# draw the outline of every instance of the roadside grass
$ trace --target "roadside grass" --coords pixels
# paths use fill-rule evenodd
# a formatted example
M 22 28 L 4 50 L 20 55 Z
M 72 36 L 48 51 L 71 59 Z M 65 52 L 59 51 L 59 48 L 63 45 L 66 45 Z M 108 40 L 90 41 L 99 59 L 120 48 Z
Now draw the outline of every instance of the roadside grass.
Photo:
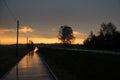
M 49 48 L 39 48 L 38 55 L 39 53 L 41 57 L 42 56 L 53 71 L 58 78 L 58 80 L 77 80 L 94 79 L 98 80 L 101 79 L 112 79 L 119 78 L 120 80 L 120 57 L 119 55 L 107 54 L 96 53 L 90 52 L 80 51 L 64 50 L 55 49 Z
M 0 48 L 0 78 L 7 72 L 16 64 L 17 64 L 18 61 L 26 54 L 27 54 L 27 49 L 24 47 L 19 47 L 19 59 L 16 58 L 16 49 L 15 45 L 1 45 Z

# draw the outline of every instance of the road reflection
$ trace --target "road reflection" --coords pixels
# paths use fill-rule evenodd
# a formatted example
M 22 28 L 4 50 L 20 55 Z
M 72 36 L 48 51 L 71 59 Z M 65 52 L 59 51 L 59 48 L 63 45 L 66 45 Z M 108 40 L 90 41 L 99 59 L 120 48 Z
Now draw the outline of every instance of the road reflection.
M 21 62 L 20 60 L 19 67 L 20 68 L 31 68 L 29 67 L 33 68 L 31 67 L 35 65 L 33 64 L 38 64 L 39 61 L 40 63 L 39 59 L 40 61 L 38 54 L 36 53 L 37 49 L 38 51 L 37 46 L 34 50 L 29 52 L 22 60 Z
M 15 67 L 10 71 L 9 72 L 4 78 L 4 79 L 1 80 L 51 80 L 51 79 L 47 70 L 43 64 L 43 63 L 40 57 L 36 52 L 38 50 L 36 47 L 35 50 L 28 53 Z
M 27 55 L 30 56 L 34 56 L 34 51 L 32 51 Z

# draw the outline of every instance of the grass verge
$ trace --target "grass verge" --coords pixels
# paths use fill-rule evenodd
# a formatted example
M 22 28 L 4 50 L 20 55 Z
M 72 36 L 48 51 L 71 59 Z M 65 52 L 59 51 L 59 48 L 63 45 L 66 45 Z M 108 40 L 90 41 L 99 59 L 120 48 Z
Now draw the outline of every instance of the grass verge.
M 18 56 L 19 54 L 19 59 L 16 58 L 16 49 L 15 45 L 3 45 L 5 46 L 0 46 L 0 78 L 7 72 L 17 63 L 18 63 L 18 62 L 23 56 L 27 54 L 27 49 L 24 47 L 19 47 L 19 52 Z
M 50 67 L 56 75 L 59 80 L 78 80 L 93 79 L 97 79 L 95 80 L 102 79 L 113 79 L 118 78 L 120 79 L 119 75 L 120 73 L 120 56 L 118 55 L 106 54 L 102 54 L 90 52 L 80 51 L 61 50 L 57 49 L 45 48 L 40 48 L 38 52 L 45 60 Z

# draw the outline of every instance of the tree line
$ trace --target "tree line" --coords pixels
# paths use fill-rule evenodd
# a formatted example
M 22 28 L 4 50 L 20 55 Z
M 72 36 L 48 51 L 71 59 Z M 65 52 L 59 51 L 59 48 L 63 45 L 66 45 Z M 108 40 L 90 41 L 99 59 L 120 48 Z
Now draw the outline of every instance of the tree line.
M 88 37 L 84 40 L 83 45 L 83 47 L 87 48 L 100 49 L 120 49 L 120 41 L 119 43 L 120 39 L 120 31 L 117 30 L 117 28 L 113 23 L 109 22 L 110 23 L 102 23 L 101 26 L 100 30 L 96 33 L 98 34 L 95 34 L 91 31 Z M 65 25 L 63 26 L 61 26 L 59 30 L 58 38 L 61 42 L 63 45 L 70 45 L 74 42 L 75 38 L 74 34 L 73 33 L 72 27 Z M 28 46 L 29 49 L 34 49 L 34 45 L 33 41 L 30 40 Z
M 101 26 L 100 30 L 96 33 L 98 34 L 95 34 L 91 31 L 88 37 L 84 40 L 83 45 L 85 48 L 101 49 L 120 49 L 120 33 L 117 29 L 117 28 L 113 23 L 109 22 L 110 23 L 102 23 Z M 58 38 L 62 43 L 64 45 L 69 45 L 73 43 L 75 39 L 72 28 L 69 26 L 64 25 L 66 26 L 61 26 L 59 30 L 59 33 Z
M 91 31 L 87 39 L 84 40 L 84 44 L 83 44 L 85 48 L 89 48 L 100 49 L 120 49 L 120 33 L 117 29 L 117 28 L 113 23 L 109 22 L 110 23 L 105 24 L 107 23 L 103 23 L 102 22 L 101 27 L 97 34 L 95 34 Z

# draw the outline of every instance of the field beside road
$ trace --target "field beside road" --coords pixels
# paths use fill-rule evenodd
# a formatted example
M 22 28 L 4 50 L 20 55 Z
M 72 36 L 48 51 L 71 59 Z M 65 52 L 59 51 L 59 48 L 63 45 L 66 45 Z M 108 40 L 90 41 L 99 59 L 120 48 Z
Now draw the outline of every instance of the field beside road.
M 14 66 L 25 54 L 27 54 L 28 51 L 27 50 L 25 46 L 20 46 L 19 49 L 19 55 L 18 53 L 19 58 L 17 61 L 16 54 L 16 49 L 15 45 L 0 45 L 0 78 Z
M 95 80 L 102 79 L 114 79 L 119 78 L 120 80 L 120 57 L 119 55 L 107 54 L 101 54 L 92 52 L 80 51 L 65 50 L 63 49 L 64 50 L 49 48 L 40 48 L 38 52 L 44 59 L 50 67 L 55 74 L 57 76 L 58 80 L 78 80 L 93 79 L 97 79 Z

